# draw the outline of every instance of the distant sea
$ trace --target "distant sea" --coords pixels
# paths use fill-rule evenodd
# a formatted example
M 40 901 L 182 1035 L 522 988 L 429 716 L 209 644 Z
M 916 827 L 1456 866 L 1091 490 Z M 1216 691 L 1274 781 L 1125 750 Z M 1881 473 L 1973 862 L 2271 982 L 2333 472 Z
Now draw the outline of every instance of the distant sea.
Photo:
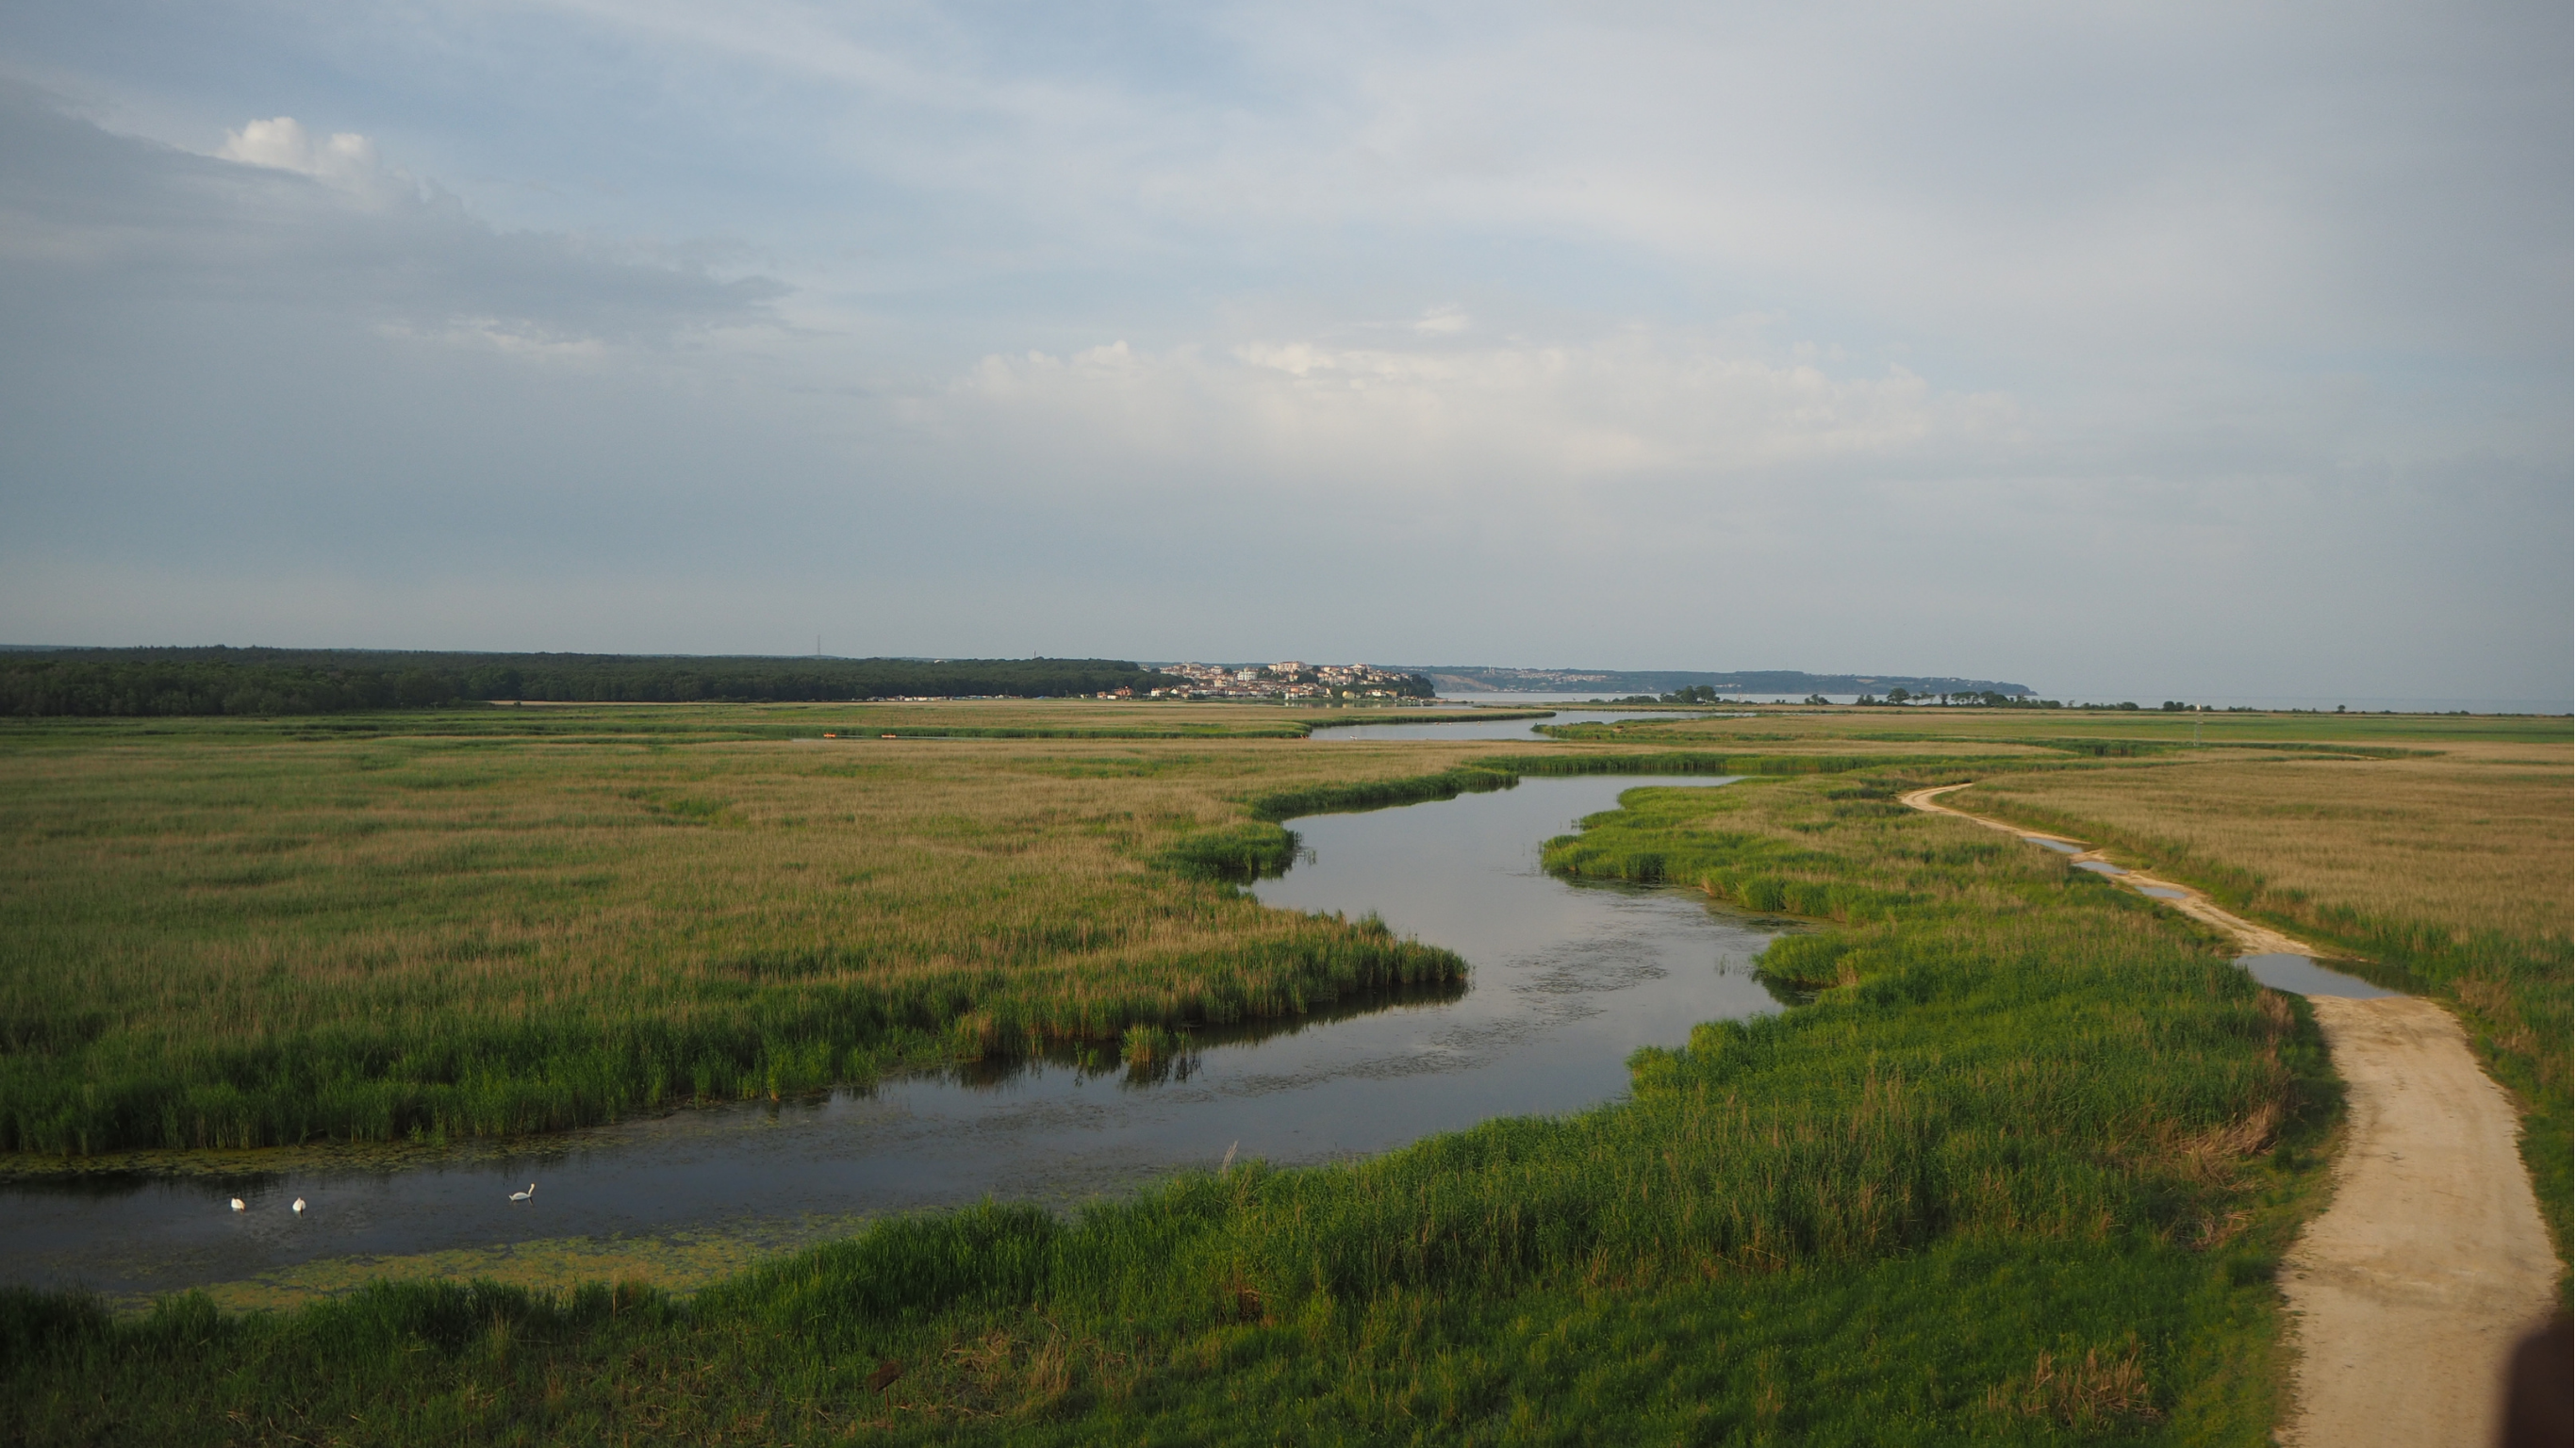
M 2058 697 L 2068 704 L 2135 702 L 2151 712 L 2168 698 L 2195 705 L 2331 712 L 2339 705 L 2353 712 L 2442 713 L 2568 715 L 2576 709 L 2570 700 L 2471 698 L 2401 698 L 2365 696 L 2196 695 L 2161 691 L 2049 694 L 2043 691 L 2042 697 Z M 1439 696 L 1442 703 L 1532 706 L 1574 704 L 1619 696 L 1595 692 L 1497 692 L 1455 692 Z M 1800 702 L 1802 695 L 1752 694 L 1720 697 L 1719 702 Z M 1858 695 L 1825 695 L 1831 703 L 1852 704 Z

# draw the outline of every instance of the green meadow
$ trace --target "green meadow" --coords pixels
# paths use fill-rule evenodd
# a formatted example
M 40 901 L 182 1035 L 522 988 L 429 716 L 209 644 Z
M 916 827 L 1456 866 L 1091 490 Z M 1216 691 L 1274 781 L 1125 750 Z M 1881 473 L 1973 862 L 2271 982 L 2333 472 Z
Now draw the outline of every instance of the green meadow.
M 1152 728 L 1153 711 L 1019 708 L 690 716 L 560 712 L 526 735 L 482 716 L 376 721 L 376 732 L 78 726 L 9 736 L 6 1101 L 23 1171 L 116 1147 L 452 1136 L 527 1130 L 805 1086 L 931 1059 L 1085 1042 L 1123 1050 L 1136 1027 L 1289 1013 L 1400 981 L 1454 978 L 1456 958 L 1373 924 L 1263 910 L 1229 882 L 1279 863 L 1296 815 L 1437 798 L 1543 771 L 1723 771 L 1752 777 L 1717 793 L 1641 788 L 1544 854 L 1560 874 L 1671 883 L 1810 921 L 1760 962 L 1794 1007 L 1633 1057 L 1629 1098 L 1568 1118 L 1499 1120 L 1344 1167 L 1189 1174 L 1069 1216 L 994 1206 L 887 1221 L 677 1296 L 629 1283 L 545 1290 L 458 1281 L 384 1282 L 294 1309 L 231 1315 L 190 1294 L 123 1318 L 75 1295 L 0 1294 L 0 1436 L 48 1442 L 1152 1442 L 2265 1443 L 2278 1409 L 2276 1261 L 2322 1188 L 2340 1097 L 2304 1005 L 2254 986 L 2197 927 L 2048 854 L 1894 802 L 1918 784 L 2157 767 L 2159 755 L 2052 749 L 2016 716 L 1872 739 L 1876 716 L 1791 714 L 1532 744 L 1073 737 L 1084 728 Z M 2369 720 L 2265 765 L 2374 769 L 2452 746 Z M 891 719 L 1056 735 L 882 740 Z M 1187 707 L 1164 717 L 1265 731 L 1281 711 Z M 327 1086 L 339 1115 L 293 1115 Z

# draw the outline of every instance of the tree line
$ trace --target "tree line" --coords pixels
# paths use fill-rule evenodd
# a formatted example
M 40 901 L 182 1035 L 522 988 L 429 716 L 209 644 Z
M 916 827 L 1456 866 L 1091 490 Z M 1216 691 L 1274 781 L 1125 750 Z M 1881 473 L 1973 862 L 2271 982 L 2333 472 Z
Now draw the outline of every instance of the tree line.
M 480 701 L 593 702 L 793 702 L 928 696 L 1045 697 L 1183 685 L 1187 682 L 1123 661 L 1097 659 L 955 660 L 448 653 L 212 647 L 46 650 L 0 655 L 0 714 L 19 717 L 319 714 L 449 706 Z

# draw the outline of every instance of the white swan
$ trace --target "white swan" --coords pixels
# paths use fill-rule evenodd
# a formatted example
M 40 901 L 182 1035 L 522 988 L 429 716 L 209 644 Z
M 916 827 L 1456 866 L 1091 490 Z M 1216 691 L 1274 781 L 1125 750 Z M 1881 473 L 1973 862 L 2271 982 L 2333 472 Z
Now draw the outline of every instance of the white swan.
M 525 1191 L 511 1193 L 509 1200 L 513 1202 L 521 1202 L 531 1200 L 537 1185 L 532 1182 Z
M 246 1210 L 246 1203 L 240 1197 L 235 1197 L 230 1200 L 231 1211 L 241 1212 Z

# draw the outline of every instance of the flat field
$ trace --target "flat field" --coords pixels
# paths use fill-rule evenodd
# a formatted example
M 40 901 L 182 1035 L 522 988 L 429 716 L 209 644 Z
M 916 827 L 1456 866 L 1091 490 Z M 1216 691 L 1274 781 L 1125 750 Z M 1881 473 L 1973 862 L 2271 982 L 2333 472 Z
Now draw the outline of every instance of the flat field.
M 2203 713 L 2111 710 L 1764 706 L 1719 717 L 1659 719 L 1644 715 L 1614 726 L 1574 726 L 1562 732 L 1569 738 L 1612 727 L 1640 742 L 1723 747 L 1766 745 L 1774 747 L 1861 743 L 1906 747 L 1940 742 L 2022 746 L 2041 753 L 2100 757 L 2098 746 L 2115 745 L 2109 757 L 2131 757 L 2204 747 L 2308 749 L 2317 746 L 2406 751 L 2494 745 L 2514 749 L 2567 745 L 2570 721 L 2551 717 L 2272 713 Z

